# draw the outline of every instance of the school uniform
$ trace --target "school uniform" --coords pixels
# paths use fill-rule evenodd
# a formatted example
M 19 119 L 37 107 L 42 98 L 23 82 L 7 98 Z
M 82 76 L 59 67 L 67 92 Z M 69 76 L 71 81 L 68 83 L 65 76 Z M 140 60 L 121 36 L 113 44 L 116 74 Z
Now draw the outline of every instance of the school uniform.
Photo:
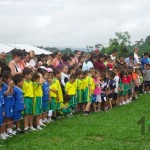
M 3 123 L 3 118 L 4 104 L 4 96 L 2 88 L 0 91 L 0 128 Z

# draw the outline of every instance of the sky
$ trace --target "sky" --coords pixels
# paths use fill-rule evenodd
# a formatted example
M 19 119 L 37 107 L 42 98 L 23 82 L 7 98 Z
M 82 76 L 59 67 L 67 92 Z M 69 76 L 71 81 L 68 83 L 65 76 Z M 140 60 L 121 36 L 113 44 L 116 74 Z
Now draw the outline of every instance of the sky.
M 101 44 L 107 46 L 110 38 L 114 38 L 116 32 L 121 32 L 128 31 L 131 36 L 131 42 L 134 43 L 134 41 L 140 40 L 141 38 L 145 39 L 150 33 L 150 0 L 0 0 L 0 43 L 3 44 L 14 44 L 12 43 L 23 44 L 40 45 L 54 47 L 86 47 L 86 45 L 92 46 L 96 44 Z

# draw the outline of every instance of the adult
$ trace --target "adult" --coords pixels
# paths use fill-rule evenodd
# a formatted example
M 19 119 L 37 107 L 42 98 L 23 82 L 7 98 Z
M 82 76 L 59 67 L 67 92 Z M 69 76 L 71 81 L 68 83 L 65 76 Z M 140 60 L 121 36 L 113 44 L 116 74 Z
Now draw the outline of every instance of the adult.
M 143 70 L 145 65 L 145 64 L 149 64 L 149 63 L 148 59 L 149 55 L 148 53 L 144 53 L 143 58 L 141 60 L 141 65 Z
M 23 57 L 23 51 L 18 49 L 16 49 L 12 51 L 12 58 L 14 58 L 10 61 L 8 66 L 10 67 L 11 71 L 11 75 L 14 76 L 20 74 L 22 74 L 22 71 L 19 65 L 19 64 L 21 61 Z
M 37 67 L 39 67 L 45 64 L 46 62 L 46 55 L 42 53 L 38 58 L 37 63 Z
M 0 55 L 0 73 L 2 68 L 6 68 L 7 67 L 6 60 L 6 53 L 5 52 L 1 52 Z
M 137 48 L 134 48 L 134 57 L 136 60 L 138 65 L 139 63 L 140 65 L 140 62 L 138 54 L 139 48 L 135 47 Z
M 35 52 L 32 50 L 29 52 L 30 56 L 29 64 L 33 67 L 37 66 L 36 65 L 36 63 L 34 59 L 35 57 Z
M 51 54 L 47 56 L 47 63 L 49 67 L 52 63 L 53 58 L 53 54 Z
M 61 62 L 61 52 L 59 51 L 57 52 L 55 52 L 54 55 L 55 58 L 52 60 L 52 64 L 54 67 L 58 67 L 58 66 Z
M 123 56 L 119 56 L 119 58 L 116 62 L 117 66 L 121 66 L 122 67 L 126 66 L 125 60 Z
M 138 67 L 137 62 L 138 61 L 134 58 L 134 54 L 132 53 L 131 53 L 128 55 L 130 56 L 125 59 L 126 66 L 133 67 Z
M 94 69 L 96 69 L 100 71 L 100 72 L 104 72 L 106 69 L 106 65 L 104 64 L 105 60 L 105 55 L 103 54 L 99 54 L 99 59 L 96 59 L 98 60 L 94 62 Z
M 87 71 L 91 68 L 94 68 L 93 64 L 91 60 L 91 54 L 87 54 L 84 62 L 83 61 L 82 69 L 83 71 Z
M 110 59 L 113 61 L 117 60 L 116 59 L 117 53 L 117 49 L 114 49 L 112 52 L 111 56 L 110 54 Z
M 30 57 L 30 54 L 28 52 L 24 52 L 24 57 L 23 58 L 19 63 L 19 65 L 22 71 L 24 71 L 22 70 L 26 67 L 30 67 L 29 61 Z
M 75 64 L 78 64 L 79 60 L 80 55 L 81 57 L 81 52 L 78 50 L 75 51 L 75 56 L 73 60 L 74 65 Z

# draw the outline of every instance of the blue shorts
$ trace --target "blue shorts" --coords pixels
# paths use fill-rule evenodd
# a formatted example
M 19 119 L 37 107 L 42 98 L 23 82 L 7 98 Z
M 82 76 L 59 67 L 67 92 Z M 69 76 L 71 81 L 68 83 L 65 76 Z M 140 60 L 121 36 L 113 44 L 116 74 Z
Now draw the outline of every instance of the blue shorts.
M 96 103 L 97 97 L 97 95 L 93 94 L 92 97 L 92 102 L 95 103 Z
M 21 111 L 14 111 L 14 116 L 13 117 L 14 121 L 19 121 L 17 120 L 21 119 L 22 116 Z
M 48 112 L 50 110 L 49 105 L 49 104 L 48 100 L 42 100 L 43 113 L 44 112 Z
M 14 112 L 14 110 L 13 99 L 7 99 L 6 98 L 4 107 L 5 113 L 5 117 L 8 118 L 13 118 Z
M 0 127 L 3 123 L 3 119 L 2 108 L 0 108 Z

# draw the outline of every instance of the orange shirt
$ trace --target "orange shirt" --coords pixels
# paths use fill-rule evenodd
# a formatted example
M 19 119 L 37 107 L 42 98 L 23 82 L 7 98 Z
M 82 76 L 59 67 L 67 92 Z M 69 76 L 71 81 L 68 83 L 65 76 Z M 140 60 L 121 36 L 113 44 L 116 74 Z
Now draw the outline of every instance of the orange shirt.
M 137 73 L 132 73 L 132 78 L 134 81 L 138 79 L 138 77 Z

